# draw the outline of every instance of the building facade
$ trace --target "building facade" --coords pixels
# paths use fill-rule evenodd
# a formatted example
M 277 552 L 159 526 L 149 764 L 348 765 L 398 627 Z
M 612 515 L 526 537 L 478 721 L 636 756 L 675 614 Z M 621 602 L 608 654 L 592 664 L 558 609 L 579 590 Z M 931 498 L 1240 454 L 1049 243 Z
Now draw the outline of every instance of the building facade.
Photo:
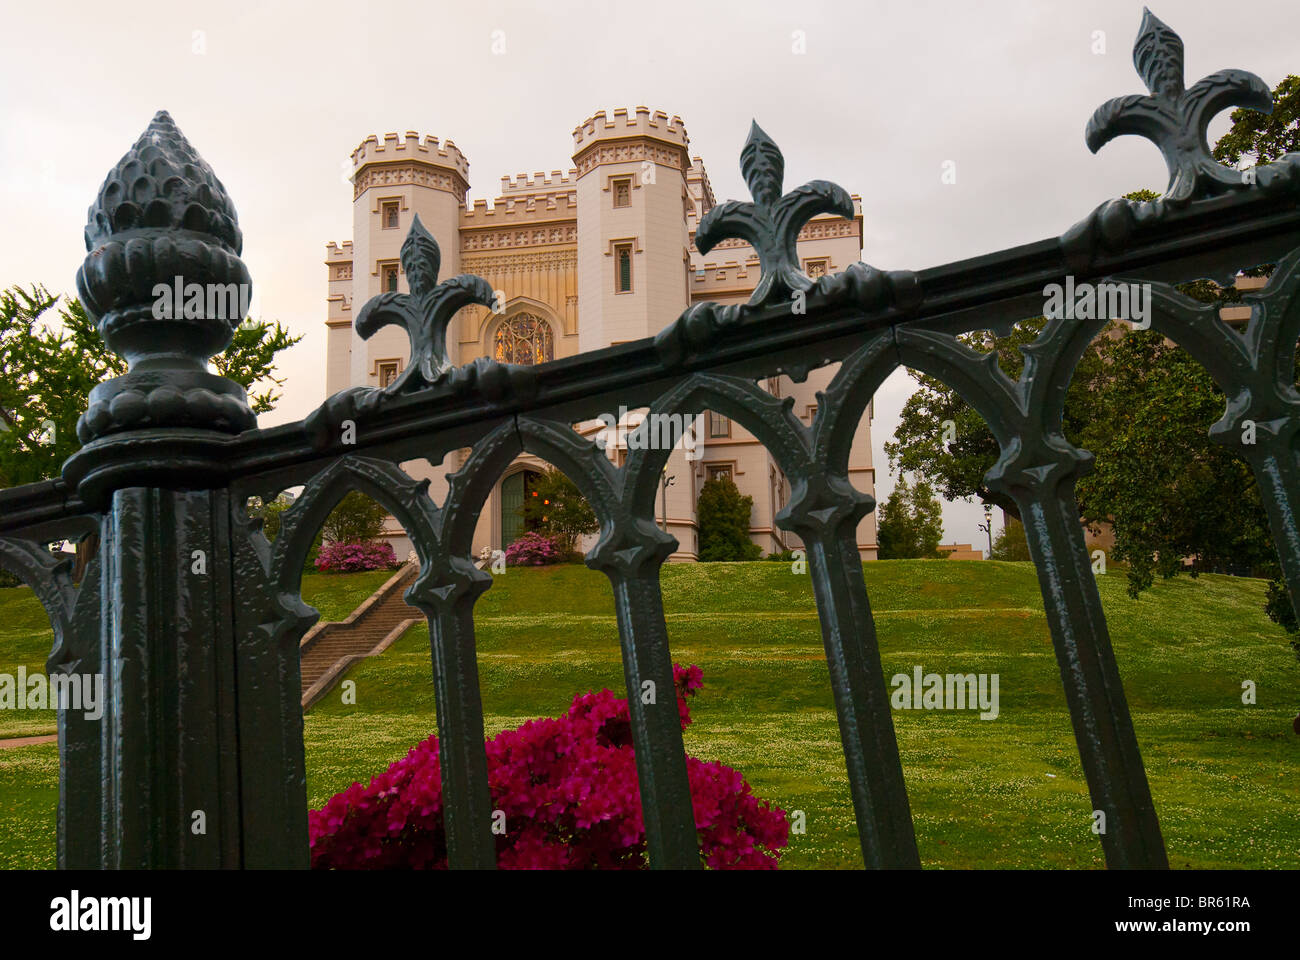
M 680 118 L 642 108 L 596 113 L 573 131 L 572 169 L 502 178 L 500 194 L 490 207 L 485 199 L 466 204 L 470 164 L 454 143 L 412 133 L 367 137 L 353 153 L 353 240 L 327 246 L 328 310 L 327 394 L 353 386 L 386 386 L 407 364 L 408 344 L 404 331 L 389 326 L 363 342 L 353 330 L 354 311 L 380 292 L 408 290 L 398 253 L 415 214 L 442 247 L 442 278 L 469 272 L 486 278 L 499 293 L 498 311 L 472 305 L 458 312 L 448 330 L 448 348 L 455 363 L 486 355 L 510 363 L 536 363 L 653 336 L 696 301 L 746 302 L 759 280 L 758 256 L 750 245 L 737 239 L 722 241 L 706 259 L 694 247 L 695 226 L 716 202 L 703 161 L 690 155 L 688 134 Z M 790 495 L 789 483 L 767 451 L 748 431 L 725 417 L 706 412 L 696 433 L 674 448 L 665 475 L 672 478 L 659 497 L 659 520 L 680 544 L 672 559 L 695 560 L 699 544 L 695 505 L 701 485 L 712 476 L 727 475 L 753 500 L 749 536 L 765 553 L 798 548 L 799 540 L 775 526 L 775 517 Z M 861 257 L 863 229 L 860 199 L 854 195 L 855 219 L 819 215 L 804 226 L 797 245 L 805 271 L 813 277 L 841 270 Z M 478 521 L 474 552 L 502 549 L 524 530 L 519 511 L 532 475 L 547 466 L 525 454 L 499 480 Z M 770 392 L 794 399 L 794 412 L 807 424 L 816 412 L 816 393 L 828 383 L 835 368 L 813 370 L 802 384 L 783 376 L 765 381 Z M 618 464 L 627 456 L 624 428 L 636 428 L 645 411 L 610 411 L 620 430 L 598 420 L 575 428 L 586 434 L 608 436 L 607 453 Z M 857 430 L 850 461 L 851 479 L 860 490 L 874 495 L 869 408 Z M 453 451 L 442 464 L 406 463 L 411 475 L 430 478 L 432 497 L 442 500 L 448 475 L 461 466 L 468 451 Z M 858 543 L 863 560 L 876 556 L 875 518 L 869 514 L 859 526 Z M 410 544 L 394 522 L 386 534 L 404 557 Z

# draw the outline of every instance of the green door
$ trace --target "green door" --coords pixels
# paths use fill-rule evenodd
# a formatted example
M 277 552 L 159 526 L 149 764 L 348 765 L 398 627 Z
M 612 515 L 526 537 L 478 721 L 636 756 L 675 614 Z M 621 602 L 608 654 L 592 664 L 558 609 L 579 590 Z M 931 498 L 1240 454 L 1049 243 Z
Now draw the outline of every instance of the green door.
M 501 528 L 502 532 L 501 549 L 505 549 L 525 531 L 524 520 L 520 512 L 523 505 L 526 471 L 521 471 L 513 474 L 503 480 L 501 484 Z

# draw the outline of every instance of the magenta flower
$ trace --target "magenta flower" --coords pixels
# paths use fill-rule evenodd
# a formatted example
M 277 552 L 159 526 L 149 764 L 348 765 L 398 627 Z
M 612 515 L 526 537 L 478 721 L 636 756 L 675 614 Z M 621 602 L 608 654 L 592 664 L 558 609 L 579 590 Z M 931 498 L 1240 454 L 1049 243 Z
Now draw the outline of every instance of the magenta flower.
M 386 541 L 352 541 L 350 542 L 333 542 L 323 545 L 316 558 L 315 566 L 318 572 L 344 573 L 358 572 L 379 569 L 393 569 L 399 565 L 392 545 Z
M 511 566 L 538 565 L 556 564 L 563 562 L 566 558 L 559 544 L 552 538 L 536 532 L 528 532 L 513 541 L 505 550 L 505 562 Z
M 486 742 L 492 805 L 505 816 L 505 834 L 496 835 L 498 866 L 509 869 L 644 869 L 648 862 L 627 701 L 604 690 L 576 696 L 563 717 L 533 719 Z M 317 869 L 446 869 L 447 857 L 443 828 L 438 738 L 430 736 L 364 787 L 356 783 L 308 815 L 312 864 Z M 776 869 L 790 832 L 784 811 L 756 797 L 740 773 L 722 764 L 686 758 L 703 864 L 715 869 Z M 692 721 L 685 701 L 703 685 L 701 668 L 674 666 L 679 713 L 683 729 Z

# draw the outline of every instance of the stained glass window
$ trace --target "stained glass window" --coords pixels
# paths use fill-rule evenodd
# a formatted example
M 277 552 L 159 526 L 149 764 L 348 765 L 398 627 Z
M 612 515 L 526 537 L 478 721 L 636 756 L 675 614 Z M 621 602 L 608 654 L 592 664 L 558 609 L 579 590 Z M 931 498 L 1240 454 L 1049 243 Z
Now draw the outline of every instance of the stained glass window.
M 550 326 L 546 321 L 527 313 L 519 313 L 503 321 L 495 333 L 494 356 L 498 362 L 528 365 L 546 362 L 554 358 L 553 334 Z

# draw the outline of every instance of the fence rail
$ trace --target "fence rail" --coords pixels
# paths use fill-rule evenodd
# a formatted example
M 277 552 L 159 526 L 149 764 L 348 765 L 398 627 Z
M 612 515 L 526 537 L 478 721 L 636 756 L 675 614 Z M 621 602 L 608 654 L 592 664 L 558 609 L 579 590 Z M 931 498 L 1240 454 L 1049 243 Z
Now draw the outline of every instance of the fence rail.
M 1113 100 L 1096 111 L 1085 136 L 1094 151 L 1120 133 L 1149 137 L 1167 158 L 1171 185 L 1159 201 L 1109 200 L 1060 236 L 925 271 L 881 271 L 862 263 L 815 281 L 801 272 L 793 247 L 801 225 L 817 213 L 853 214 L 843 189 L 820 180 L 784 193 L 782 152 L 756 124 L 741 156 L 752 201 L 714 207 L 696 232 L 702 253 L 729 236 L 747 239 L 759 254 L 763 277 L 747 305 L 695 304 L 653 338 L 535 366 L 449 362 L 443 332 L 460 307 L 493 299 L 486 281 L 468 275 L 438 282 L 439 249 L 416 219 L 401 254 L 411 293 L 379 295 L 357 315 L 362 337 L 393 323 L 409 333 L 412 362 L 393 385 L 342 391 L 300 423 L 255 430 L 242 391 L 204 366 L 234 332 L 225 319 L 157 319 L 142 294 L 158 282 L 244 280 L 240 232 L 226 191 L 165 114 L 160 114 L 106 180 L 91 214 L 78 289 L 110 347 L 130 360 L 130 372 L 97 387 L 78 430 L 84 445 L 56 480 L 0 492 L 0 562 L 31 584 L 51 615 L 56 640 L 48 669 L 106 674 L 108 704 L 99 722 L 60 712 L 60 867 L 307 866 L 308 860 L 298 641 L 317 616 L 300 598 L 300 570 L 317 528 L 347 491 L 363 490 L 400 520 L 419 554 L 420 574 L 405 595 L 429 620 L 450 865 L 495 866 L 472 607 L 492 579 L 471 562 L 473 525 L 494 483 L 522 452 L 546 459 L 572 477 L 598 513 L 602 532 L 585 562 L 609 576 L 616 606 L 651 865 L 684 868 L 701 865 L 676 707 L 641 703 L 641 684 L 674 685 L 658 572 L 677 542 L 655 524 L 655 494 L 669 450 L 632 450 L 622 468 L 570 426 L 621 406 L 667 413 L 722 412 L 750 430 L 771 452 L 793 489 L 776 522 L 805 543 L 865 862 L 871 868 L 920 865 L 855 531 L 875 503 L 847 479 L 852 434 L 878 386 L 902 365 L 952 384 L 989 424 L 1002 452 L 986 483 L 1018 502 L 1025 524 L 1092 802 L 1109 826 L 1100 838 L 1109 867 L 1165 867 L 1165 850 L 1081 530 L 1073 488 L 1093 459 L 1064 438 L 1060 420 L 1073 367 L 1108 320 L 1050 317 L 1015 381 L 958 337 L 1044 315 L 1045 288 L 1054 283 L 1139 283 L 1150 292 L 1152 325 L 1204 363 L 1228 398 L 1214 437 L 1232 445 L 1246 420 L 1258 424 L 1257 442 L 1238 451 L 1255 470 L 1290 593 L 1300 597 L 1299 469 L 1295 443 L 1300 407 L 1292 370 L 1300 322 L 1300 154 L 1241 173 L 1210 158 L 1203 125 L 1227 106 L 1271 109 L 1267 88 L 1253 74 L 1225 70 L 1184 89 L 1181 40 L 1148 12 L 1133 58 L 1150 93 Z M 1278 264 L 1265 289 L 1244 296 L 1252 316 L 1241 334 L 1171 285 L 1207 276 L 1221 283 L 1260 263 Z M 840 364 L 809 425 L 758 382 L 782 373 L 802 382 L 812 368 Z M 441 505 L 398 465 L 471 448 Z M 303 486 L 271 544 L 244 509 L 248 498 Z M 99 533 L 99 549 L 79 585 L 41 542 Z M 220 842 L 197 842 L 188 829 L 192 811 L 203 809 Z

